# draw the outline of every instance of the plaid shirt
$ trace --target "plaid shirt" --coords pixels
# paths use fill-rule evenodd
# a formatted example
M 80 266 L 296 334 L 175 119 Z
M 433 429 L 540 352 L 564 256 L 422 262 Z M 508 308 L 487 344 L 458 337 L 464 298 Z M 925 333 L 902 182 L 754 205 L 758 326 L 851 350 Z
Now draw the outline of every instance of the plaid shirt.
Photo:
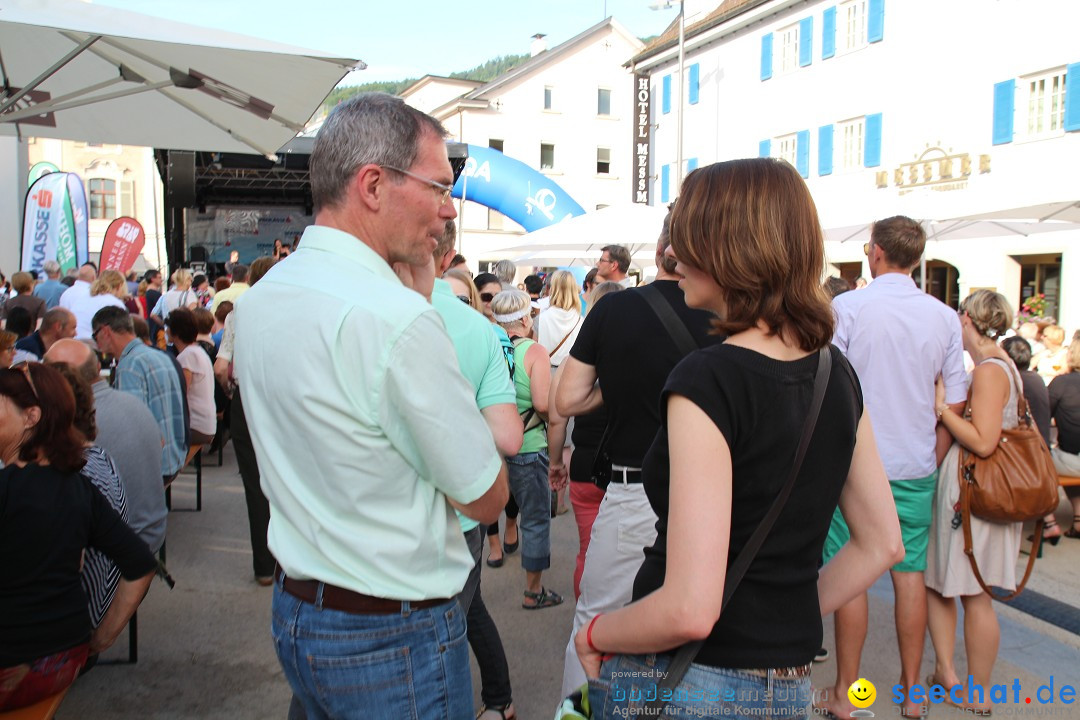
M 115 375 L 115 389 L 134 395 L 145 403 L 157 421 L 164 441 L 162 452 L 162 473 L 166 476 L 174 474 L 182 468 L 187 450 L 187 424 L 185 418 L 184 389 L 174 360 L 164 352 L 147 346 L 136 338 L 126 346 L 120 356 Z

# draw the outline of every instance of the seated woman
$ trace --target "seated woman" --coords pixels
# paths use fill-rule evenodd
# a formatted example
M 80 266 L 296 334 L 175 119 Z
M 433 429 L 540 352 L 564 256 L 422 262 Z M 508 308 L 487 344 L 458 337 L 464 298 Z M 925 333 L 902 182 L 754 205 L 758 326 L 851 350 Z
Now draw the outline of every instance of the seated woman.
M 1073 337 L 1066 354 L 1066 372 L 1054 378 L 1049 385 L 1050 412 L 1058 428 L 1058 445 L 1050 450 L 1059 475 L 1080 476 L 1080 330 Z M 1072 505 L 1072 518 L 1070 528 L 1063 533 L 1066 538 L 1080 539 L 1080 486 L 1067 486 L 1065 491 Z
M 669 237 L 688 306 L 713 311 L 716 330 L 727 335 L 726 342 L 690 353 L 672 372 L 660 400 L 664 420 L 643 464 L 643 483 L 658 518 L 656 543 L 645 551 L 630 606 L 593 618 L 576 636 L 575 645 L 589 681 L 593 718 L 612 718 L 635 712 L 669 666 L 673 651 L 696 640 L 705 641 L 668 705 L 668 713 L 784 718 L 809 717 L 811 701 L 809 670 L 822 639 L 821 615 L 831 613 L 865 589 L 903 555 L 898 518 L 854 371 L 831 342 L 834 316 L 820 283 L 825 258 L 821 228 L 809 190 L 793 166 L 775 159 L 749 159 L 713 164 L 687 176 L 671 217 Z M 790 497 L 721 614 L 728 563 L 739 554 L 788 480 L 811 403 L 822 348 L 831 354 L 831 371 L 816 427 Z M 819 573 L 817 568 L 832 514 L 838 503 L 852 530 L 851 540 Z M 601 665 L 604 653 L 616 654 Z
M 1057 325 L 1049 325 L 1042 330 L 1041 337 L 1044 349 L 1033 356 L 1031 364 L 1047 385 L 1056 377 L 1067 372 L 1066 363 L 1066 349 L 1063 345 L 1065 337 L 1065 332 L 1063 328 Z
M 190 414 L 190 427 L 191 437 L 189 453 L 189 461 L 201 445 L 209 445 L 213 440 L 217 427 L 216 407 L 214 397 L 214 377 L 213 364 L 206 352 L 198 342 L 198 329 L 193 311 L 185 307 L 177 307 L 165 319 L 165 325 L 168 330 L 170 339 L 177 351 L 177 360 L 183 370 L 187 391 L 187 397 Z
M 0 600 L 0 711 L 24 707 L 69 687 L 91 653 L 99 653 L 112 645 L 139 605 L 152 580 L 156 561 L 146 546 L 111 507 L 106 499 L 80 472 L 85 463 L 81 440 L 72 425 L 76 407 L 71 388 L 54 368 L 31 362 L 12 369 L 0 369 L 0 459 L 4 464 L 0 478 Z M 96 629 L 92 628 L 85 595 L 80 584 L 80 567 L 85 547 L 98 548 L 115 562 L 122 575 L 112 605 Z
M 71 367 L 63 363 L 52 365 L 64 378 L 72 389 L 75 399 L 75 414 L 73 425 L 82 441 L 86 463 L 80 471 L 109 502 L 111 506 L 124 521 L 128 522 L 127 497 L 114 462 L 105 450 L 93 444 L 97 434 L 93 388 Z M 99 625 L 113 599 L 120 577 L 118 567 L 105 555 L 95 548 L 88 548 L 84 560 L 81 576 L 83 589 L 88 598 L 91 621 L 94 628 Z
M 928 625 L 935 652 L 935 670 L 928 683 L 949 689 L 962 684 L 954 663 L 958 597 L 964 607 L 964 638 L 968 666 L 963 678 L 972 677 L 975 684 L 988 687 L 998 650 L 1000 631 L 993 603 L 976 578 L 965 553 L 964 532 L 952 522 L 960 498 L 959 461 L 962 448 L 984 458 L 995 452 L 1002 430 L 1018 426 L 1017 402 L 1023 391 L 1021 378 L 1010 357 L 996 342 L 1011 325 L 1013 313 L 1004 295 L 988 290 L 976 290 L 959 307 L 964 349 L 975 363 L 968 398 L 970 420 L 951 411 L 945 401 L 945 388 L 939 379 L 936 404 L 939 419 L 955 440 L 941 465 L 928 546 L 925 582 L 927 587 Z M 1022 523 L 990 522 L 974 516 L 970 517 L 974 555 L 986 584 L 1012 591 L 1016 586 L 1016 563 L 1019 553 Z M 964 711 L 989 715 L 990 703 L 962 704 Z

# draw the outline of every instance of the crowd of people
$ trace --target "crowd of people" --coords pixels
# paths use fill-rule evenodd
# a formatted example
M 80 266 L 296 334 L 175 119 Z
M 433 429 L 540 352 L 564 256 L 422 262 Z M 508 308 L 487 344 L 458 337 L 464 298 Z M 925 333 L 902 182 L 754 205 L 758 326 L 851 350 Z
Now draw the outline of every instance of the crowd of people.
M 0 710 L 19 707 L 64 687 L 114 640 L 147 591 L 165 535 L 164 489 L 200 449 L 232 437 L 248 508 L 254 582 L 272 588 L 274 646 L 293 694 L 290 718 L 397 716 L 506 720 L 517 717 L 505 648 L 482 594 L 482 577 L 520 551 L 524 612 L 577 603 L 562 663 L 564 710 L 590 705 L 592 718 L 624 717 L 650 703 L 658 676 L 731 702 L 730 714 L 806 717 L 815 699 L 809 674 L 823 653 L 822 616 L 835 613 L 837 675 L 816 708 L 842 720 L 854 717 L 847 690 L 857 679 L 868 619 L 867 588 L 889 568 L 894 585 L 901 687 L 916 686 L 927 632 L 935 650 L 931 685 L 988 687 L 1000 636 L 993 606 L 971 571 L 954 518 L 960 450 L 986 456 L 1018 421 L 1018 398 L 1026 396 L 1061 474 L 1080 475 L 1080 337 L 1065 347 L 1061 327 L 1018 327 L 1006 298 L 987 289 L 974 292 L 954 310 L 919 289 L 912 278 L 927 239 L 919 223 L 901 216 L 875 222 L 866 251 L 873 281 L 859 287 L 825 275 L 824 246 L 816 207 L 799 173 L 781 160 L 753 159 L 716 163 L 689 173 L 656 241 L 656 279 L 639 287 L 627 248 L 610 243 L 581 284 L 569 270 L 523 278 L 509 260 L 473 277 L 454 248 L 453 175 L 439 122 L 390 96 L 366 93 L 338 106 L 326 120 L 309 161 L 316 219 L 292 254 L 283 246 L 248 267 L 231 261 L 227 284 L 177 269 L 167 290 L 157 270 L 136 279 L 85 264 L 62 292 L 58 266 L 46 262 L 44 281 L 13 277 L 18 295 L 1 307 L 0 394 L 0 551 L 10 569 L 1 582 Z M 974 552 L 987 582 L 1014 589 L 1022 526 L 974 520 Z M 569 505 L 580 537 L 571 588 L 547 587 L 552 523 Z M 675 691 L 665 699 L 672 712 L 701 713 L 701 697 Z M 1079 491 L 1070 529 L 1047 520 L 1047 541 L 1080 536 Z M 966 673 L 954 661 L 958 602 L 965 611 Z M 473 708 L 469 648 L 479 666 L 481 708 Z M 921 717 L 926 709 L 905 692 L 900 714 Z M 989 701 L 961 701 L 966 711 L 989 713 Z M 112 382 L 101 375 L 101 356 L 115 360 Z
M 221 300 L 214 315 L 206 278 L 178 268 L 165 291 L 160 271 L 150 270 L 141 279 L 86 263 L 63 282 L 58 263 L 46 261 L 40 283 L 29 273 L 15 273 L 12 286 L 19 293 L 0 304 L 5 329 L 0 332 L 0 552 L 7 570 L 0 586 L 0 711 L 27 706 L 62 690 L 94 665 L 98 654 L 113 643 L 140 604 L 156 571 L 166 577 L 164 552 L 167 518 L 167 488 L 198 451 L 224 441 L 229 425 L 232 384 L 227 373 L 215 374 L 214 363 L 234 302 Z M 269 586 L 272 567 L 266 559 L 266 522 L 255 509 L 251 515 L 255 580 Z M 249 506 L 265 505 L 256 477 L 248 498 Z M 237 266 L 237 285 L 248 288 L 248 268 Z

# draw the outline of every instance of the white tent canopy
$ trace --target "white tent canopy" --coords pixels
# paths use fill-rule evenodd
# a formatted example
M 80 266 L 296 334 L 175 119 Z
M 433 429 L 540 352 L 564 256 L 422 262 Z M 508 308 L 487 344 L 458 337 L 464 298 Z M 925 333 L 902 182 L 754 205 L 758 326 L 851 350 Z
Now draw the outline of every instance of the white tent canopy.
M 190 150 L 258 153 L 271 156 L 301 130 L 321 101 L 350 70 L 365 67 L 362 62 L 239 35 L 156 18 L 74 0 L 2 0 L 0 12 L 0 135 L 34 136 Z
M 522 238 L 526 243 L 498 251 L 521 265 L 594 265 L 601 255 L 603 246 L 615 244 L 627 247 L 635 264 L 642 266 L 651 266 L 667 209 L 663 207 L 632 204 L 607 207 L 581 215 L 567 218 L 561 222 L 527 234 Z

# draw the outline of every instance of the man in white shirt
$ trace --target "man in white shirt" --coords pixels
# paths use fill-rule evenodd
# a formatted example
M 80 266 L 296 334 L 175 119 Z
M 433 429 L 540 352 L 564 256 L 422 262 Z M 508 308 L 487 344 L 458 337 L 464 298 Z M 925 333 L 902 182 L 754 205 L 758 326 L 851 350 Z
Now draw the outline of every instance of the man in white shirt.
M 91 320 L 98 307 L 85 302 L 90 296 L 91 286 L 97 277 L 96 268 L 90 263 L 85 263 L 78 270 L 77 277 L 72 286 L 60 296 L 59 306 L 72 312 L 76 319 L 76 339 L 88 339 L 91 334 Z
M 927 601 L 923 576 L 938 466 L 949 446 L 950 438 L 939 422 L 934 408 L 936 379 L 944 378 L 947 403 L 960 412 L 967 392 L 960 324 L 956 312 L 916 286 L 911 276 L 925 249 L 925 234 L 919 222 L 899 215 L 875 223 L 866 249 L 873 282 L 865 288 L 837 296 L 832 302 L 837 321 L 833 343 L 844 353 L 858 374 L 878 447 L 896 501 L 906 552 L 905 559 L 893 567 L 891 573 L 895 593 L 897 634 L 901 658 L 900 682 L 905 688 L 904 696 L 910 698 L 910 686 L 921 682 L 919 675 L 927 625 Z M 859 664 L 869 619 L 866 593 L 836 612 L 837 681 L 822 707 L 838 718 L 849 719 L 854 708 L 848 700 L 847 688 L 860 677 Z M 847 540 L 847 528 L 837 510 L 824 548 L 826 562 Z M 920 705 L 908 702 L 899 711 L 910 717 L 919 717 Z
M 630 251 L 622 245 L 609 245 L 602 248 L 602 256 L 597 262 L 597 283 L 609 281 L 617 282 L 625 287 L 631 288 L 637 286 L 634 278 L 627 275 L 631 261 Z

